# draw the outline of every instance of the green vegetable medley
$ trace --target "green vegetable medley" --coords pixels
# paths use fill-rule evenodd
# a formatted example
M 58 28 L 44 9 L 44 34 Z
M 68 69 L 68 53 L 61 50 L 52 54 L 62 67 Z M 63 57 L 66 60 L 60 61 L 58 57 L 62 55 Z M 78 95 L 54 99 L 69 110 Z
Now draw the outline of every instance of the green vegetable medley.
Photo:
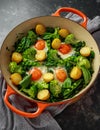
M 20 91 L 26 95 L 33 99 L 49 102 L 55 102 L 70 98 L 74 96 L 88 85 L 91 79 L 94 69 L 93 71 L 92 63 L 95 56 L 94 52 L 91 48 L 87 46 L 86 42 L 78 39 L 76 39 L 75 35 L 69 32 L 69 30 L 57 27 L 53 28 L 54 27 L 45 27 L 45 26 L 41 24 L 37 24 L 34 28 L 28 31 L 27 35 L 18 40 L 14 45 L 14 51 L 13 51 L 11 56 L 11 60 L 9 64 L 9 70 L 11 74 L 11 78 L 10 76 L 12 82 L 18 89 Z

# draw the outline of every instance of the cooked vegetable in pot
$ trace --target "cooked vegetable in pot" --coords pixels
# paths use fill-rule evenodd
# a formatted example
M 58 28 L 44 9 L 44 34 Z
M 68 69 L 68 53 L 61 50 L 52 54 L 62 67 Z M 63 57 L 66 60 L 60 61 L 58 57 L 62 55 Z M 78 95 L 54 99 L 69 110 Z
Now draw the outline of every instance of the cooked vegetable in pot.
M 28 31 L 26 36 L 25 36 L 20 39 L 15 43 L 14 50 L 11 55 L 11 60 L 9 64 L 9 70 L 11 74 L 10 78 L 12 82 L 17 88 L 20 91 L 31 98 L 37 100 L 39 100 L 47 102 L 54 102 L 61 101 L 66 99 L 71 98 L 74 96 L 87 86 L 91 80 L 92 75 L 94 70 L 93 69 L 92 65 L 95 54 L 93 50 L 88 46 L 86 42 L 76 38 L 74 34 L 73 34 L 67 29 L 62 28 L 58 27 L 52 28 L 54 27 L 45 27 L 45 25 L 39 23 L 32 29 Z
M 60 29 L 59 31 L 59 35 L 64 38 L 66 38 L 69 33 L 70 32 L 66 29 Z

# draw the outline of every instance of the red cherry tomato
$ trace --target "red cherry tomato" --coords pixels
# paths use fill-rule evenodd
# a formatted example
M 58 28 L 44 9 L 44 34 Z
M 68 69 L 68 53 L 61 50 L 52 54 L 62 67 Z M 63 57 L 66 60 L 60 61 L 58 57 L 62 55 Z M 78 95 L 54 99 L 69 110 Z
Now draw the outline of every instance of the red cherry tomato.
M 65 70 L 61 68 L 60 68 L 56 70 L 56 76 L 59 81 L 64 82 L 64 81 L 67 77 L 67 74 Z
M 30 72 L 31 75 L 32 73 L 32 80 L 39 80 L 41 78 L 42 74 L 41 70 L 37 68 L 33 68 Z
M 70 53 L 71 47 L 69 44 L 61 44 L 60 48 L 58 50 L 63 54 L 67 54 L 69 51 Z
M 43 50 L 45 47 L 45 41 L 41 39 L 37 41 L 35 45 L 35 48 L 38 50 Z

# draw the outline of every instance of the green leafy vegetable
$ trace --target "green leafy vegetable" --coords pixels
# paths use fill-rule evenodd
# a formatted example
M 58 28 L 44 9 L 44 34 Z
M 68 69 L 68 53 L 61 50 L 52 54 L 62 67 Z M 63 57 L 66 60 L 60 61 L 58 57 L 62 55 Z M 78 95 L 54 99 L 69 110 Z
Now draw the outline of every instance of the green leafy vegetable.
M 55 29 L 52 27 L 46 27 L 46 32 L 53 33 L 54 33 Z
M 48 40 L 56 38 L 59 38 L 59 32 L 58 34 L 59 28 L 58 27 L 54 29 L 56 30 L 52 33 L 50 32 L 48 32 L 44 33 L 43 38 L 44 40 Z
M 72 46 L 74 49 L 74 50 L 78 52 L 79 51 L 81 51 L 79 50 L 87 44 L 83 41 L 80 41 L 75 44 L 72 44 Z
M 25 71 L 22 66 L 17 64 L 16 62 L 10 62 L 9 65 L 9 69 L 10 73 L 18 73 L 22 75 L 26 72 Z
M 47 46 L 49 51 L 51 48 L 51 41 L 50 40 L 46 40 Z
M 47 54 L 47 58 L 45 62 L 44 62 L 46 66 L 58 66 L 56 65 L 60 64 L 58 65 L 63 64 L 63 61 L 59 56 L 57 52 L 57 50 L 50 49 Z
M 63 90 L 64 92 L 63 93 L 64 99 L 65 99 L 73 97 L 73 95 L 76 95 L 75 94 L 74 91 L 77 90 L 80 85 L 82 81 L 82 79 L 80 79 L 76 81 L 68 88 Z M 73 94 L 73 93 L 74 93 L 74 94 Z
M 23 39 L 17 41 L 15 44 L 15 51 L 18 52 L 22 52 L 27 48 L 25 47 L 26 41 L 26 37 L 21 38 Z
M 62 87 L 58 84 L 57 80 L 52 80 L 50 83 L 50 91 L 54 97 L 59 97 L 59 95 L 62 91 Z
M 36 66 L 40 66 L 41 65 L 38 61 L 34 61 L 29 59 L 24 58 L 22 63 L 21 64 L 24 70 L 29 70 L 31 68 L 29 67 Z
M 90 56 L 89 55 L 88 59 L 92 65 L 92 62 L 95 56 L 95 52 L 92 50 L 91 49 Z
M 37 35 L 31 30 L 28 31 L 27 39 L 30 39 L 30 45 L 34 44 L 35 43 L 37 39 Z
M 34 60 L 35 58 L 36 50 L 33 48 L 29 48 L 25 50 L 22 55 L 24 60 L 25 57 L 25 59 Z
M 86 86 L 90 81 L 91 79 L 91 73 L 90 72 L 86 67 L 82 66 L 81 68 L 82 70 L 85 83 Z
M 36 85 L 38 89 L 38 90 L 47 89 L 49 88 L 49 86 L 46 82 L 42 81 L 43 82 L 37 82 Z
M 37 39 L 37 38 L 36 34 L 32 31 L 30 31 L 32 30 L 28 31 L 28 35 L 24 37 L 20 40 L 18 40 L 15 44 L 15 51 L 18 52 L 23 52 L 27 49 L 33 44 L 34 44 Z
M 79 40 L 75 38 L 75 35 L 74 34 L 70 34 L 66 36 L 68 37 L 65 38 L 65 43 L 70 44 L 75 44 L 79 42 Z
M 89 69 L 91 65 L 90 64 L 89 60 L 86 58 L 82 56 L 78 56 L 80 57 L 77 57 L 77 59 L 78 63 L 77 61 L 78 66 L 81 66 L 79 67 L 84 66 L 88 69 Z
M 71 88 L 72 82 L 71 78 L 67 78 L 64 82 L 63 84 L 63 88 Z
M 27 75 L 27 76 L 22 79 L 24 80 L 21 80 L 19 84 L 22 88 L 21 87 L 21 92 L 25 87 L 26 89 L 31 82 L 31 75 Z
M 75 67 L 77 63 L 77 58 L 74 54 L 73 56 L 71 56 L 67 58 L 64 60 L 65 64 L 65 67 L 68 73 L 70 73 L 70 72 L 74 65 Z
M 10 62 L 9 67 L 9 69 L 10 73 L 14 73 L 15 72 L 17 67 L 17 63 L 15 62 Z
M 36 97 L 37 93 L 37 89 L 33 84 L 29 89 L 25 89 L 25 87 L 22 91 L 28 95 L 30 97 L 34 99 Z

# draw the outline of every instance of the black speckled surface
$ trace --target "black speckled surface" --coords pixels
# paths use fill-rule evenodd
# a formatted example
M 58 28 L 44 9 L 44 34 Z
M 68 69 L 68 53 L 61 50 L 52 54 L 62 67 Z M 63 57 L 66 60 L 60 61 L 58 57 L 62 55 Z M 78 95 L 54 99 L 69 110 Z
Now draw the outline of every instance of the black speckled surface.
M 89 18 L 93 18 L 98 15 L 100 15 L 100 0 L 4 0 L 0 0 L 0 47 L 4 39 L 8 33 L 10 31 L 17 25 L 27 19 L 34 17 L 40 16 L 49 15 L 53 13 L 60 7 L 64 6 L 73 7 L 85 13 Z M 93 86 L 92 87 L 85 96 L 80 99 L 77 103 L 72 104 L 72 105 L 67 107 L 63 112 L 55 117 L 55 118 L 58 122 L 63 130 L 100 130 L 100 74 L 99 74 Z M 93 35 L 99 46 L 100 48 L 100 31 L 97 32 L 93 34 Z
M 69 130 L 99 130 L 100 128 L 100 74 L 97 79 L 97 81 L 88 93 L 80 100 L 76 103 L 71 105 L 72 106 L 68 106 L 62 113 L 63 114 L 58 115 L 56 118 L 58 122 L 59 122 L 63 129 L 64 130 L 68 129 Z

